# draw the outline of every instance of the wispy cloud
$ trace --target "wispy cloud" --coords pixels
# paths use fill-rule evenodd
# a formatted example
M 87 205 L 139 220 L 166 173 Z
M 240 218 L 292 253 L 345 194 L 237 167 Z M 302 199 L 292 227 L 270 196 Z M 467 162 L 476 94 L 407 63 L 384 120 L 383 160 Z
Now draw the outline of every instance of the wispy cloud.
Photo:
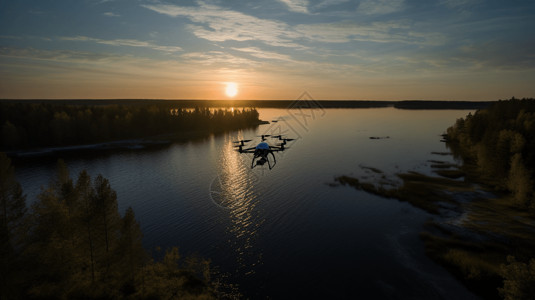
M 439 1 L 440 4 L 451 8 L 463 8 L 471 6 L 477 4 L 481 2 L 481 0 L 443 0 Z
M 112 60 L 115 61 L 120 59 L 126 56 L 121 56 L 110 54 L 99 53 L 83 51 L 65 50 L 48 50 L 29 48 L 24 48 L 2 47 L 0 50 L 0 56 L 7 57 L 41 60 L 45 60 L 63 62 L 85 62 L 108 61 Z
M 287 55 L 274 52 L 265 51 L 259 48 L 255 47 L 248 47 L 244 48 L 232 48 L 232 49 L 237 51 L 244 52 L 252 56 L 257 58 L 274 60 L 289 61 L 293 61 L 290 56 Z
M 359 4 L 358 9 L 361 12 L 365 14 L 374 15 L 381 14 L 379 15 L 385 14 L 389 14 L 394 12 L 401 11 L 404 7 L 404 0 L 364 0 Z
M 181 57 L 187 62 L 192 62 L 196 64 L 209 65 L 218 65 L 247 66 L 253 66 L 258 64 L 257 62 L 241 57 L 235 56 L 225 52 L 219 51 L 208 51 L 206 52 L 192 52 L 181 55 Z
M 349 0 L 324 0 L 315 5 L 314 6 L 315 9 L 320 9 L 331 6 L 337 5 L 351 1 Z
M 308 6 L 308 0 L 278 0 L 283 3 L 287 6 L 289 10 L 295 12 L 308 14 L 309 13 Z
M 154 44 L 149 42 L 132 39 L 121 39 L 107 40 L 82 36 L 78 36 L 74 37 L 60 37 L 61 40 L 71 41 L 90 42 L 94 42 L 100 44 L 115 46 L 119 46 L 138 47 L 147 48 L 160 51 L 169 52 L 175 52 L 182 51 L 182 48 L 177 46 L 165 46 Z
M 483 1 L 481 0 L 441 0 L 438 4 L 449 9 L 456 11 L 459 16 L 463 18 L 469 18 L 472 14 L 475 6 L 481 3 Z
M 344 21 L 332 23 L 316 23 L 291 26 L 281 21 L 263 19 L 217 6 L 199 2 L 199 6 L 193 7 L 185 7 L 174 5 L 142 5 L 148 9 L 166 15 L 174 17 L 182 16 L 187 18 L 194 23 L 185 26 L 198 37 L 214 42 L 235 41 L 258 41 L 271 46 L 276 46 L 306 49 L 304 41 L 318 41 L 326 43 L 343 43 L 355 41 L 362 41 L 384 43 L 398 43 L 428 45 L 439 45 L 444 43 L 445 37 L 438 33 L 421 32 L 412 28 L 410 23 L 406 21 L 397 21 L 366 23 L 359 23 Z M 403 5 L 403 0 L 382 0 L 377 2 L 368 0 L 361 2 L 361 9 L 366 9 L 366 13 L 383 14 L 401 9 Z
M 429 33 L 419 32 L 413 29 L 408 21 L 399 21 L 397 22 L 392 21 L 388 22 L 376 22 L 369 24 L 360 24 L 349 22 L 328 23 L 316 24 L 298 25 L 296 28 L 303 36 L 311 40 L 332 43 L 343 43 L 353 41 L 361 41 L 383 43 L 389 43 L 389 42 L 410 44 L 433 45 L 439 45 L 445 43 L 445 37 L 438 33 Z
M 239 12 L 200 2 L 198 7 L 185 7 L 174 5 L 165 5 L 161 4 L 153 5 L 141 5 L 144 7 L 158 13 L 174 17 L 183 16 L 200 25 L 191 25 L 187 27 L 198 37 L 216 42 L 229 41 L 259 41 L 272 46 L 293 47 L 303 47 L 292 40 L 299 37 L 286 23 L 279 21 L 263 19 Z
M 120 17 L 120 15 L 118 14 L 116 14 L 112 12 L 107 12 L 103 13 L 104 16 L 111 17 Z
M 466 65 L 475 66 L 482 69 L 491 69 L 514 70 L 522 69 L 525 70 L 535 70 L 535 42 L 531 41 L 527 41 L 519 42 L 515 47 L 495 41 L 487 41 L 480 43 L 474 43 L 460 47 L 456 53 L 452 53 L 452 56 L 456 59 L 466 64 Z

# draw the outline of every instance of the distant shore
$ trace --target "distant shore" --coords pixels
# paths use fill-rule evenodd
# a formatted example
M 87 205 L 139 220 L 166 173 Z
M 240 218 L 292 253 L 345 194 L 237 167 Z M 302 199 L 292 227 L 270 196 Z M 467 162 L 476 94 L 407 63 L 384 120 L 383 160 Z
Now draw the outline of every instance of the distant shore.
M 291 100 L 187 100 L 135 99 L 64 99 L 60 100 L 56 99 L 2 99 L 0 102 L 8 102 L 62 104 L 69 105 L 145 105 L 149 104 L 164 105 L 175 108 L 214 107 L 220 108 L 229 107 L 281 108 L 297 109 L 346 108 L 373 108 L 392 107 L 400 109 L 480 109 L 485 108 L 497 101 L 465 101 L 443 100 L 413 100 L 391 101 L 365 100 L 315 100 L 311 99 Z
M 20 158 L 35 157 L 41 157 L 65 153 L 78 153 L 84 151 L 97 151 L 120 150 L 140 150 L 168 146 L 174 143 L 182 143 L 196 140 L 208 137 L 212 134 L 220 134 L 229 130 L 218 130 L 214 131 L 208 130 L 189 130 L 187 131 L 163 134 L 142 138 L 116 140 L 98 143 L 63 146 L 35 147 L 37 148 L 12 150 L 5 151 L 8 156 Z M 252 124 L 250 128 L 263 124 L 269 124 L 268 121 L 259 120 L 259 122 Z

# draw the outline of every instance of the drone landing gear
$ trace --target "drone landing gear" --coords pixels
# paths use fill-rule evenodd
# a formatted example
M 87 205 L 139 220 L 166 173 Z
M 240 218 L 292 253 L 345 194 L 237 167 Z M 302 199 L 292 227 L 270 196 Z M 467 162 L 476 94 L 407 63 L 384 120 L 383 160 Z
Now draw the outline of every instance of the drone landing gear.
M 253 156 L 251 167 L 251 169 L 255 168 L 257 166 L 263 166 L 267 161 L 268 166 L 270 170 L 276 165 L 276 159 L 274 154 L 272 153 L 274 152 L 269 152 L 269 154 L 271 154 L 273 158 L 273 163 L 272 165 L 267 153 L 264 157 L 264 155 L 257 155 Z M 255 162 L 256 160 L 256 164 Z

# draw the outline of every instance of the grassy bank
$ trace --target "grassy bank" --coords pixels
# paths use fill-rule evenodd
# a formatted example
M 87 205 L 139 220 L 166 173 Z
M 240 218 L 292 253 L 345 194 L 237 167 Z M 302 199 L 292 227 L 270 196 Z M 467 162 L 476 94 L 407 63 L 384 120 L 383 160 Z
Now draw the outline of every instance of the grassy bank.
M 535 220 L 530 213 L 514 207 L 506 194 L 493 195 L 488 192 L 493 188 L 479 185 L 469 180 L 461 180 L 448 178 L 467 175 L 463 168 L 439 161 L 431 161 L 433 170 L 436 176 L 429 176 L 414 172 L 395 174 L 402 181 L 397 187 L 385 188 L 384 182 L 394 182 L 384 178 L 377 181 L 367 181 L 370 179 L 340 176 L 335 179 L 339 184 L 346 185 L 378 196 L 407 202 L 436 216 L 427 222 L 420 236 L 425 245 L 427 255 L 446 268 L 466 285 L 470 290 L 486 299 L 498 299 L 505 295 L 498 290 L 503 288 L 506 275 L 504 271 L 508 265 L 507 257 L 511 255 L 522 261 L 527 261 L 533 254 L 535 247 Z M 464 167 L 469 171 L 473 166 Z M 381 171 L 373 168 L 376 173 Z

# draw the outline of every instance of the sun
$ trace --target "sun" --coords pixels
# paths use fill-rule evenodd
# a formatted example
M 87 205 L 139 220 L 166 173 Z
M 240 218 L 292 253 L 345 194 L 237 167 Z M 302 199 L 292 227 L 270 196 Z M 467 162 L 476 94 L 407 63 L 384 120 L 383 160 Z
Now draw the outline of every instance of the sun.
M 231 98 L 236 96 L 238 92 L 238 88 L 237 84 L 233 82 L 230 82 L 226 84 L 225 93 L 228 97 L 232 97 Z

